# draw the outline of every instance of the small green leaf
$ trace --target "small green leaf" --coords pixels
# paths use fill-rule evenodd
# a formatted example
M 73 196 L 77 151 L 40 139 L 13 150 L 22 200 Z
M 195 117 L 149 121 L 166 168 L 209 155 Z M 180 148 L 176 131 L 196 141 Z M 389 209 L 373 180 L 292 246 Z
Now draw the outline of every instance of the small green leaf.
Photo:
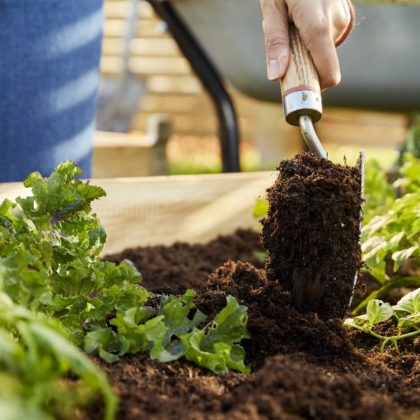
M 349 318 L 345 320 L 344 324 L 348 326 L 358 326 L 362 328 L 366 328 L 370 329 L 371 325 L 368 319 L 366 314 L 363 315 L 357 316 L 356 316 L 352 318 Z
M 246 329 L 247 319 L 247 308 L 239 304 L 234 297 L 228 296 L 226 305 L 209 325 L 203 330 L 194 329 L 191 333 L 181 336 L 181 340 L 186 350 L 185 354 L 188 359 L 217 373 L 226 373 L 230 368 L 241 372 L 248 373 L 250 369 L 244 364 L 245 353 L 242 348 L 238 345 L 242 339 L 251 337 Z
M 146 321 L 156 315 L 156 310 L 151 307 L 147 306 L 141 307 L 134 307 L 127 310 L 123 316 L 124 320 L 128 325 L 133 327 L 138 325 Z
M 259 197 L 257 197 L 253 209 L 253 217 L 257 219 L 267 216 L 269 208 L 269 203 L 267 199 Z
M 415 245 L 409 248 L 397 251 L 392 254 L 392 258 L 395 262 L 396 264 L 396 269 L 400 269 L 399 268 L 402 264 L 404 262 L 419 249 L 419 245 Z
M 416 288 L 418 289 L 412 291 L 403 296 L 393 308 L 395 312 L 399 315 L 404 314 L 403 317 L 407 314 L 414 314 L 420 311 L 420 288 Z
M 368 320 L 371 325 L 375 325 L 379 323 L 387 320 L 393 316 L 393 310 L 391 305 L 382 301 L 377 299 L 374 299 L 368 302 L 366 313 Z
M 165 340 L 168 336 L 169 328 L 165 324 L 165 317 L 161 315 L 150 320 L 145 323 L 145 333 L 147 338 L 149 342 L 150 350 L 150 355 L 152 359 L 156 359 L 163 362 L 167 362 L 175 360 L 181 357 L 185 353 L 184 348 L 181 347 L 177 349 L 178 351 L 171 353 L 164 347 L 171 344 Z
M 398 246 L 400 242 L 404 237 L 405 236 L 405 232 L 399 232 L 390 238 L 388 242 L 389 244 L 389 246 Z
M 261 264 L 265 263 L 268 258 L 268 256 L 266 252 L 259 251 L 255 251 L 253 254 L 255 258 L 256 258 L 258 262 L 263 263 Z
M 122 341 L 118 339 L 118 338 L 111 328 L 99 328 L 86 334 L 84 341 L 84 348 L 85 352 L 89 354 L 93 353 L 97 351 L 100 357 L 107 361 L 109 363 L 113 363 L 117 361 L 121 355 L 125 354 L 127 350 L 126 346 L 124 346 Z
M 399 328 L 408 329 L 412 329 L 416 330 L 420 329 L 420 312 L 416 312 L 402 318 L 399 318 L 398 325 Z
M 170 296 L 163 297 L 161 304 L 166 326 L 168 327 L 169 334 L 172 335 L 179 336 L 192 330 L 197 325 L 205 320 L 206 316 L 198 310 L 196 310 L 193 301 L 196 295 L 194 291 L 189 288 L 182 297 Z M 193 309 L 195 310 L 194 317 L 190 320 L 188 316 Z

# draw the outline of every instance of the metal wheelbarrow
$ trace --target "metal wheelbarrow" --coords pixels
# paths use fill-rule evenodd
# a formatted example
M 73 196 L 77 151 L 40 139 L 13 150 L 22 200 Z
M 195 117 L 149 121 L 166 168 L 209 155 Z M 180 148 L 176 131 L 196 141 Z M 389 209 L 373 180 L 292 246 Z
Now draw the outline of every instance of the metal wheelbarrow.
M 256 99 L 273 102 L 280 102 L 279 87 L 266 79 L 264 42 L 261 27 L 261 14 L 258 1 L 252 0 L 147 0 L 165 22 L 182 51 L 213 100 L 219 121 L 219 129 L 222 146 L 223 170 L 229 172 L 240 170 L 238 149 L 239 138 L 236 114 L 232 101 L 224 86 L 224 79 L 227 79 L 243 93 Z M 418 42 L 420 34 L 420 5 L 386 4 L 362 4 L 355 2 L 358 23 L 350 40 L 338 49 L 343 77 L 339 88 L 327 91 L 323 96 L 323 101 L 326 106 L 399 111 L 409 112 L 420 108 L 420 49 Z

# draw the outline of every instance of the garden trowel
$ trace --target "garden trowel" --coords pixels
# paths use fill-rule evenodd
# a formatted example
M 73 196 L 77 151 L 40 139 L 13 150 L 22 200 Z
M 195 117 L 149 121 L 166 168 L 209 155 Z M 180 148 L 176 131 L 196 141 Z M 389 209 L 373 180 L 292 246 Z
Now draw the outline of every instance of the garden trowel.
M 283 106 L 286 120 L 289 124 L 300 127 L 305 142 L 309 150 L 318 156 L 328 160 L 328 156 L 318 137 L 313 125 L 322 118 L 322 102 L 320 84 L 316 68 L 308 51 L 302 41 L 296 27 L 292 23 L 289 28 L 290 46 L 290 56 L 289 65 L 286 73 L 281 82 L 281 87 L 283 102 Z M 360 171 L 361 185 L 360 191 L 363 199 L 364 167 L 364 151 L 361 151 L 358 163 Z M 308 290 L 302 291 L 301 296 L 309 296 L 311 285 L 306 285 Z M 360 214 L 360 220 L 359 243 L 360 241 L 362 213 Z M 358 273 L 355 273 L 355 277 L 353 287 L 353 291 L 355 286 Z M 352 294 L 349 298 L 349 306 L 351 303 Z

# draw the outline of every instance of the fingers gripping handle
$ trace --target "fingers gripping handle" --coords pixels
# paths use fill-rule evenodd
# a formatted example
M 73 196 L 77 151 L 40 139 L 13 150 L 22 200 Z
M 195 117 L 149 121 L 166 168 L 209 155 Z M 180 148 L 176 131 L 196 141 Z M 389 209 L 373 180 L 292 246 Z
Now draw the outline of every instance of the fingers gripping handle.
M 283 100 L 283 104 L 286 120 L 289 124 L 299 126 L 299 117 L 303 115 L 309 115 L 314 123 L 320 120 L 322 116 L 322 106 L 321 93 L 319 79 L 314 63 L 308 51 L 302 41 L 296 27 L 292 23 L 289 27 L 290 49 L 290 56 L 288 68 L 285 75 L 281 81 L 281 88 Z
M 290 56 L 289 65 L 285 75 L 281 82 L 282 92 L 283 96 L 298 89 L 306 89 L 314 92 L 320 94 L 320 89 L 319 78 L 315 66 L 311 57 L 299 34 L 297 29 L 294 24 L 290 24 L 289 27 L 290 51 Z

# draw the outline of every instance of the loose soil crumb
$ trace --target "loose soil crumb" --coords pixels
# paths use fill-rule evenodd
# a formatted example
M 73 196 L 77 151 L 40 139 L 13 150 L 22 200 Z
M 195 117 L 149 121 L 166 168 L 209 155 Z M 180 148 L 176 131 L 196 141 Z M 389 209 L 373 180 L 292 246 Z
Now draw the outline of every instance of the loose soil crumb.
M 303 153 L 290 160 L 280 162 L 278 179 L 268 191 L 270 207 L 267 218 L 263 220 L 263 244 L 269 255 L 267 266 L 267 274 L 270 279 L 281 281 L 285 288 L 291 291 L 294 305 L 300 310 L 317 312 L 322 319 L 345 316 L 351 296 L 355 275 L 359 271 L 361 263 L 361 253 L 359 243 L 359 229 L 362 200 L 361 195 L 360 168 L 338 165 L 309 153 Z

